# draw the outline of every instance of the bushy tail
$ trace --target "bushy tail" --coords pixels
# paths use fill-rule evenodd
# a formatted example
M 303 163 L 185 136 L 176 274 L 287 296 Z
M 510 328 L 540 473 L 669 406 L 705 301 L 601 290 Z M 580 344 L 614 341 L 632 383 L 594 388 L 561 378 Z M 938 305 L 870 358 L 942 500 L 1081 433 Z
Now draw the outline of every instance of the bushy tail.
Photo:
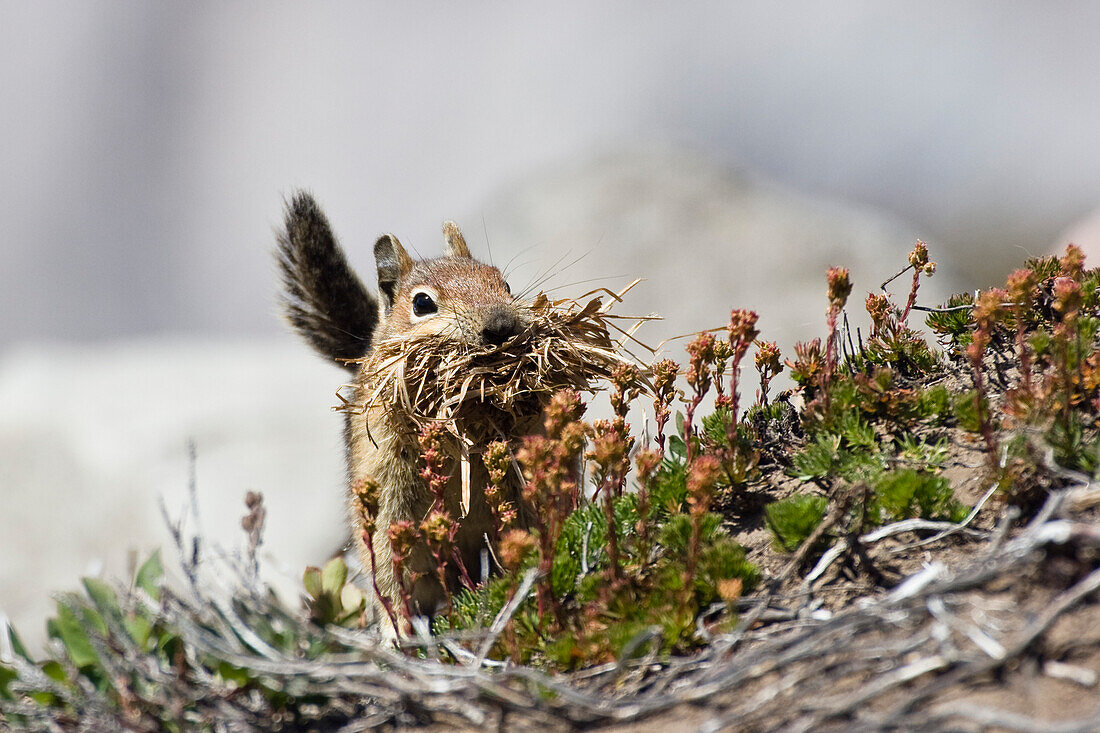
M 281 301 L 286 318 L 317 352 L 330 359 L 343 360 L 360 358 L 368 353 L 374 328 L 378 321 L 378 302 L 369 292 L 349 265 L 324 214 L 310 194 L 298 191 L 286 205 L 285 229 L 277 233 L 277 259 L 284 287 Z

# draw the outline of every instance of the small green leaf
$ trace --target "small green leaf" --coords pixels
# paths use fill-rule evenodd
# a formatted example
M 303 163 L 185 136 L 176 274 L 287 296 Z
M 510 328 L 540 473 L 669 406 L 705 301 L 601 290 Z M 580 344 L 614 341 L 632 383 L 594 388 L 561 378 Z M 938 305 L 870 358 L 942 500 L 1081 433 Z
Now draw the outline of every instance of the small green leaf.
M 240 688 L 249 684 L 252 680 L 250 672 L 247 668 L 238 667 L 227 662 L 220 662 L 217 668 L 218 675 L 233 688 Z
M 94 578 L 85 578 L 81 579 L 87 593 L 101 614 L 107 617 L 118 619 L 121 615 L 115 591 L 104 581 Z
M 67 682 L 67 676 L 64 668 L 58 661 L 51 660 L 44 663 L 41 667 L 44 674 L 55 681 L 61 683 Z
M 58 612 L 53 630 L 62 642 L 71 660 L 75 666 L 82 668 L 98 663 L 98 658 L 88 637 L 75 613 L 68 605 L 59 601 L 58 606 Z
M 40 707 L 46 708 L 57 707 L 61 704 L 57 696 L 50 692 L 43 692 L 32 692 L 28 693 L 28 697 L 36 703 Z
M 11 700 L 15 698 L 8 690 L 8 684 L 19 677 L 15 670 L 0 664 L 0 698 Z
M 349 583 L 344 585 L 340 593 L 341 605 L 345 611 L 354 614 L 360 612 L 365 604 L 365 597 L 361 590 L 353 584 Z
M 142 615 L 133 615 L 123 619 L 123 625 L 132 640 L 144 651 L 150 651 L 149 640 L 153 628 L 153 624 L 149 619 Z
M 11 643 L 12 651 L 26 661 L 33 663 L 33 660 L 28 653 L 24 644 L 13 626 L 9 624 L 7 628 L 7 632 Z
M 329 594 L 335 598 L 339 596 L 340 592 L 346 581 L 347 575 L 347 567 L 342 558 L 337 557 L 329 561 L 325 566 L 322 572 L 322 588 L 325 593 Z
M 778 547 L 788 552 L 794 551 L 817 527 L 822 520 L 828 503 L 825 497 L 817 495 L 798 494 L 781 501 L 769 504 L 765 508 L 765 519 Z
M 145 591 L 148 595 L 156 600 L 160 600 L 160 583 L 163 576 L 163 567 L 160 558 L 159 548 L 142 564 L 135 577 L 135 585 Z
M 312 598 L 317 599 L 321 597 L 322 593 L 322 579 L 321 570 L 314 566 L 308 566 L 305 570 L 303 576 L 303 584 L 307 592 Z

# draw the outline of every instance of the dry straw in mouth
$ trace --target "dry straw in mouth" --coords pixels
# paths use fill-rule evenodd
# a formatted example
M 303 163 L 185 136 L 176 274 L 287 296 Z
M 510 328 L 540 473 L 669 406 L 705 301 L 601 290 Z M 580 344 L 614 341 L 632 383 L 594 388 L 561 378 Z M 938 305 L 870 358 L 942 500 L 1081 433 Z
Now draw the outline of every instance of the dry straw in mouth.
M 338 408 L 358 414 L 369 414 L 379 407 L 412 441 L 425 423 L 440 422 L 466 446 L 514 436 L 514 429 L 525 425 L 538 414 L 554 392 L 569 388 L 593 393 L 618 365 L 637 363 L 626 346 L 627 341 L 647 349 L 632 336 L 635 330 L 650 317 L 626 317 L 609 312 L 639 280 L 617 293 L 602 288 L 575 299 L 551 300 L 541 292 L 531 305 L 532 319 L 527 329 L 498 347 L 456 344 L 455 340 L 434 334 L 386 339 L 376 344 L 371 354 L 359 361 L 365 368 L 361 384 L 369 385 L 369 391 Z M 605 304 L 601 293 L 610 296 Z

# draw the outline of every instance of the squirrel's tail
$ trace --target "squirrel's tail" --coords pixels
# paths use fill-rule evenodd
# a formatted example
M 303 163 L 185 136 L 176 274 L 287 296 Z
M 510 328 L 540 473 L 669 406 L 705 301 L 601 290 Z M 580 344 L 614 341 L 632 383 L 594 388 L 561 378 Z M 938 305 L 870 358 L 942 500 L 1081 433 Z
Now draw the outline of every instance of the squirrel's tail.
M 369 292 L 349 265 L 324 214 L 310 194 L 298 191 L 286 205 L 285 229 L 277 233 L 277 260 L 284 286 L 281 300 L 284 314 L 293 327 L 323 356 L 336 360 L 350 360 L 365 356 L 369 352 L 372 334 L 379 317 L 378 301 Z

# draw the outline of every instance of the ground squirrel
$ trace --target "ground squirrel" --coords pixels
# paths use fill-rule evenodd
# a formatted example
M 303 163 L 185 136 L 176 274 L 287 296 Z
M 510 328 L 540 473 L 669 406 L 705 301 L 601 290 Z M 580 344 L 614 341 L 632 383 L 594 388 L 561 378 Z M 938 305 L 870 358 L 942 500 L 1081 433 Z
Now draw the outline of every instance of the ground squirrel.
M 283 307 L 289 322 L 322 356 L 345 363 L 355 374 L 356 401 L 371 390 L 369 370 L 352 361 L 366 356 L 380 339 L 429 333 L 445 335 L 460 344 L 499 345 L 521 332 L 531 320 L 531 305 L 513 296 L 500 270 L 473 259 L 456 224 L 444 223 L 445 257 L 414 262 L 396 237 L 386 233 L 375 242 L 379 297 L 372 296 L 349 265 L 323 212 L 309 194 L 298 192 L 286 206 L 285 229 L 278 233 L 277 258 L 284 286 Z M 361 478 L 376 481 L 381 490 L 377 532 L 373 539 L 378 589 L 392 600 L 398 597 L 386 527 L 398 519 L 420 520 L 430 508 L 433 499 L 419 474 L 419 454 L 401 440 L 381 409 L 371 409 L 364 414 L 348 413 L 345 426 L 349 487 Z M 471 504 L 455 540 L 470 574 L 479 572 L 491 517 L 483 493 L 489 477 L 480 461 L 471 462 Z M 444 599 L 443 590 L 428 571 L 413 587 L 411 595 L 420 612 L 430 615 Z M 357 500 L 349 489 L 349 516 L 364 568 L 371 568 L 369 549 L 365 546 Z M 455 474 L 446 490 L 452 516 L 459 516 L 460 478 Z M 424 573 L 432 562 L 425 548 L 418 548 L 409 560 L 411 570 Z M 508 490 L 523 516 L 518 474 L 511 477 Z M 385 631 L 396 633 L 379 603 L 375 598 L 376 615 Z M 538 428 L 537 414 L 523 430 Z

